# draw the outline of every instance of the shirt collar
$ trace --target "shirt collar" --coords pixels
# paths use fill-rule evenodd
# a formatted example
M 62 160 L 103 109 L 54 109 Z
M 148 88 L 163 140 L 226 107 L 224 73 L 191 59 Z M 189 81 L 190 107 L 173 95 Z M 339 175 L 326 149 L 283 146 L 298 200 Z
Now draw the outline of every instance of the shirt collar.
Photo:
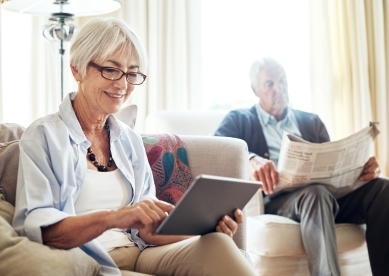
M 256 106 L 256 108 L 258 115 L 260 121 L 262 125 L 266 126 L 272 121 L 277 122 L 277 121 L 274 116 L 265 111 L 261 106 L 259 102 Z M 286 123 L 291 119 L 292 113 L 291 111 L 290 113 L 290 108 L 288 107 L 286 107 L 286 114 L 285 118 L 278 122 L 281 123 Z
M 70 92 L 65 98 L 62 102 L 59 107 L 59 115 L 67 127 L 70 137 L 76 144 L 80 144 L 86 142 L 88 143 L 87 147 L 91 146 L 85 135 L 77 118 L 73 108 L 72 103 L 77 93 L 75 92 Z M 111 138 L 111 142 L 115 141 L 121 134 L 122 128 L 115 117 L 113 115 L 109 115 L 107 120 L 110 127 Z

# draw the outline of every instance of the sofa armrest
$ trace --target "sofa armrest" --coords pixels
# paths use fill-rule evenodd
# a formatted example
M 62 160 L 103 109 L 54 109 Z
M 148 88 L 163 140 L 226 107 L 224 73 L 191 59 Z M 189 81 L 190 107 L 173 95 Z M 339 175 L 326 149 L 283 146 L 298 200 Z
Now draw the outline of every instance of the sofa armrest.
M 259 215 L 264 214 L 264 202 L 263 198 L 262 189 L 259 189 L 253 197 L 248 203 L 246 206 L 246 215 L 249 217 L 254 217 Z
M 249 176 L 248 167 L 249 169 L 248 156 L 248 151 L 246 142 L 239 139 L 227 137 L 206 136 L 184 135 L 179 135 L 185 144 L 187 152 L 189 165 L 193 178 L 201 174 L 205 174 L 229 177 L 248 180 Z M 244 222 L 239 227 L 234 237 L 235 242 L 239 248 L 245 251 L 246 249 L 246 207 L 243 210 L 244 218 Z
M 188 161 L 193 178 L 200 174 L 205 174 L 214 175 L 237 178 L 249 180 L 249 174 L 248 151 L 246 142 L 240 139 L 226 137 L 208 136 L 186 135 L 180 135 L 180 137 L 183 141 L 187 150 L 188 156 Z

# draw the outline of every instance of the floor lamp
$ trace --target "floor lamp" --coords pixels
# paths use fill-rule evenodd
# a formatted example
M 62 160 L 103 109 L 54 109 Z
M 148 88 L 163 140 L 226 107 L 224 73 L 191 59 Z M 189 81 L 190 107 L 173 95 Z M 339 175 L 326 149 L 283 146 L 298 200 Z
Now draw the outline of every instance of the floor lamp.
M 73 21 L 75 17 L 88 16 L 93 16 L 110 13 L 121 8 L 120 2 L 116 0 L 9 0 L 2 4 L 2 8 L 9 11 L 20 13 L 44 16 L 50 16 L 49 20 L 53 22 L 42 27 L 42 33 L 43 36 L 50 41 L 59 41 L 59 52 L 58 50 L 60 67 L 59 71 L 61 102 L 63 99 L 63 58 L 65 51 L 63 42 L 70 41 L 76 32 L 76 27 L 69 21 Z

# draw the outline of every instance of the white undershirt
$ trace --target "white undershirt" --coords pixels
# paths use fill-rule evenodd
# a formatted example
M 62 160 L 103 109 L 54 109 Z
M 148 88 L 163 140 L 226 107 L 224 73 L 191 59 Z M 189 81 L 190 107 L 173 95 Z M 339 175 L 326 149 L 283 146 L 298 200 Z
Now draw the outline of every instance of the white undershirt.
M 77 215 L 82 215 L 104 210 L 114 210 L 128 205 L 132 196 L 132 190 L 129 188 L 128 183 L 124 178 L 118 169 L 108 172 L 100 172 L 88 169 L 86 173 L 85 179 L 78 198 L 75 204 L 75 210 Z M 106 251 L 108 252 L 117 247 L 128 246 L 134 246 L 134 243 L 130 241 L 123 231 L 123 229 L 115 228 L 106 231 L 96 239 L 98 240 Z

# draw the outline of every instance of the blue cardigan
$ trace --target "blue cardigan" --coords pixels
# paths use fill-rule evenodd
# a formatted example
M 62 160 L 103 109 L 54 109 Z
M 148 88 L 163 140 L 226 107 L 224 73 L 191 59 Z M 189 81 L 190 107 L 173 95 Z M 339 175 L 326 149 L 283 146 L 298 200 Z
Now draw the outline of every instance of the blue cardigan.
M 264 158 L 270 159 L 267 143 L 258 116 L 255 105 L 249 109 L 238 109 L 229 112 L 223 120 L 216 131 L 214 136 L 224 136 L 238 138 L 247 142 L 249 153 L 254 153 Z M 317 115 L 310 113 L 290 108 L 291 111 L 294 112 L 302 138 L 307 141 L 315 143 L 321 143 L 330 141 L 328 133 L 322 121 Z

